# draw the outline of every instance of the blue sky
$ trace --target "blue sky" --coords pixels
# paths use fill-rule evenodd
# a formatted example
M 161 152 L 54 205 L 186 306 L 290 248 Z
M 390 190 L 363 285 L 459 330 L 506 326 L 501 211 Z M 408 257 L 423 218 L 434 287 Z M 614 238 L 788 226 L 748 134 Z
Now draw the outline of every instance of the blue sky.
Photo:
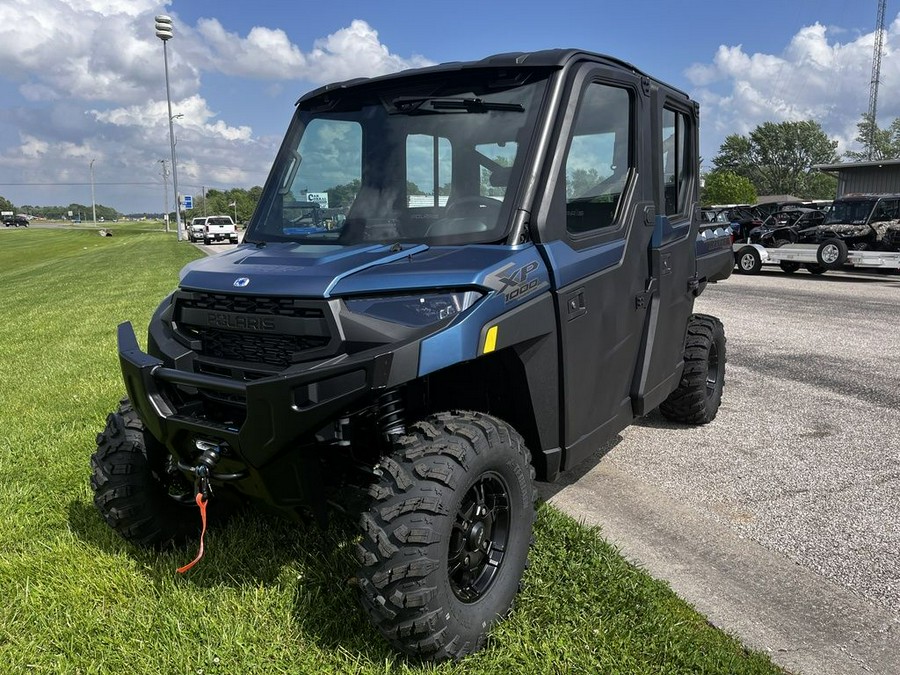
M 90 203 L 90 162 L 93 158 L 97 201 L 125 212 L 163 210 L 162 158 L 169 158 L 162 46 L 153 31 L 153 16 L 164 12 L 174 17 L 176 38 L 169 42 L 170 73 L 176 126 L 179 181 L 183 193 L 198 193 L 203 187 L 249 187 L 262 184 L 296 100 L 304 91 L 329 81 L 378 74 L 443 61 L 477 59 L 493 53 L 575 46 L 617 56 L 688 92 L 701 103 L 701 154 L 710 162 L 727 133 L 746 133 L 764 121 L 815 119 L 844 150 L 852 148 L 859 116 L 867 107 L 877 0 L 791 0 L 655 2 L 650 0 L 534 3 L 367 1 L 304 3 L 271 0 L 210 2 L 206 0 L 2 0 L 0 18 L 0 194 L 18 205 Z M 888 1 L 878 120 L 884 126 L 900 115 L 900 0 Z

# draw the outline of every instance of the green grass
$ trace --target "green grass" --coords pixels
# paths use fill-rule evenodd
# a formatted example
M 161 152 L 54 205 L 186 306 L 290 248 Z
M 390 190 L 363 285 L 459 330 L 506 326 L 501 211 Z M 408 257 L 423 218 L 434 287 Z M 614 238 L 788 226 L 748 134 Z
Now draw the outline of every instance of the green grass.
M 115 325 L 131 319 L 142 336 L 155 305 L 176 283 L 178 268 L 199 254 L 193 246 L 175 243 L 173 235 L 122 227 L 111 239 L 78 230 L 21 230 L 0 236 L 0 608 L 0 673 L 421 673 L 780 673 L 763 655 L 747 652 L 739 643 L 715 629 L 664 586 L 624 561 L 598 534 L 546 505 L 540 508 L 531 563 L 513 616 L 494 631 L 487 649 L 459 663 L 432 667 L 402 658 L 386 647 L 355 607 L 352 525 L 339 520 L 326 531 L 248 512 L 208 537 L 206 558 L 185 578 L 173 570 L 194 556 L 193 548 L 158 554 L 126 546 L 101 520 L 91 501 L 88 459 L 107 412 L 114 408 L 122 392 L 115 345 Z

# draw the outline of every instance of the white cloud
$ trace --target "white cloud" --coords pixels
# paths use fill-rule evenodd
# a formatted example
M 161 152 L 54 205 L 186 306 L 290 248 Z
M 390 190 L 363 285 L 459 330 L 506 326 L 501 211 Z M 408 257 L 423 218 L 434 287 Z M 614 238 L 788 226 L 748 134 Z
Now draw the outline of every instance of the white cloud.
M 363 20 L 353 20 L 350 25 L 316 41 L 311 51 L 306 53 L 290 41 L 285 31 L 256 26 L 243 38 L 235 33 L 227 32 L 217 19 L 200 19 L 196 31 L 203 37 L 209 66 L 226 74 L 249 77 L 307 81 L 321 83 L 363 76 L 374 76 L 410 68 L 431 65 L 431 61 L 417 55 L 406 58 L 391 53 L 387 46 L 380 42 L 377 31 Z
M 235 78 L 269 81 L 261 90 L 276 98 L 287 85 L 295 90 L 297 80 L 312 84 L 361 76 L 372 76 L 431 63 L 421 56 L 399 57 L 380 41 L 376 29 L 359 19 L 301 49 L 284 30 L 257 25 L 243 35 L 228 30 L 215 18 L 200 19 L 195 26 L 180 21 L 172 0 L 1 0 L 0 5 L 0 85 L 20 97 L 6 96 L 0 103 L 0 182 L 84 181 L 92 158 L 97 181 L 146 183 L 146 187 L 117 189 L 122 198 L 110 204 L 124 210 L 144 208 L 151 192 L 154 205 L 162 191 L 159 160 L 169 157 L 168 120 L 160 43 L 154 31 L 154 15 L 168 12 L 174 19 L 176 40 L 168 44 L 169 71 L 174 113 L 184 115 L 176 121 L 179 187 L 197 192 L 201 186 L 250 186 L 263 183 L 279 139 L 258 136 L 249 125 L 231 120 L 229 110 L 212 111 L 204 95 L 203 75 L 216 72 Z M 84 204 L 83 188 L 74 187 L 71 195 L 59 190 L 30 191 L 29 196 L 4 195 L 19 203 L 61 204 L 79 198 Z
M 693 63 L 684 73 L 697 88 L 694 93 L 702 105 L 703 154 L 712 158 L 725 136 L 732 133 L 746 134 L 761 123 L 812 119 L 818 122 L 831 137 L 839 141 L 839 153 L 852 147 L 857 132 L 856 124 L 867 109 L 875 33 L 868 33 L 841 43 L 833 38 L 843 32 L 817 23 L 802 28 L 795 34 L 781 54 L 749 53 L 740 45 L 721 45 L 710 63 Z M 878 114 L 879 122 L 884 127 L 900 114 L 900 16 L 887 29 L 884 41 Z
M 148 91 L 160 87 L 159 51 L 162 47 L 153 30 L 153 17 L 160 4 L 151 0 L 5 0 L 0 6 L 0 71 L 4 78 L 19 83 L 20 92 L 30 101 L 58 100 L 70 97 L 96 101 L 132 102 L 145 99 Z M 184 87 L 196 89 L 199 84 L 199 74 L 191 65 L 175 57 L 171 64 L 182 95 Z

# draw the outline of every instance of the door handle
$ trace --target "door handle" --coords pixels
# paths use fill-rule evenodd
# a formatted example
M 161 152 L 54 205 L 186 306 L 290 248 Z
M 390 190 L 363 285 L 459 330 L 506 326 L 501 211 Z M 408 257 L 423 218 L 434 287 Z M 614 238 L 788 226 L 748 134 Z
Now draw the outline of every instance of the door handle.
M 586 307 L 584 293 L 584 289 L 582 288 L 568 294 L 566 298 L 567 312 L 568 319 L 571 320 L 586 313 Z

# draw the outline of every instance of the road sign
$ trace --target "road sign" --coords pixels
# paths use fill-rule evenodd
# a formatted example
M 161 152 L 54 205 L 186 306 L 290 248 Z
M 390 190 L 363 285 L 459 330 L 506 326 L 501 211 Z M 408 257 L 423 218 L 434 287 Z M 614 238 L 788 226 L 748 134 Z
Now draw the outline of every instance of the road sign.
M 192 195 L 183 195 L 183 208 L 186 210 L 193 208 L 193 199 Z
M 308 192 L 307 195 L 307 201 L 313 202 L 317 202 L 322 208 L 328 208 L 328 196 L 327 192 L 323 192 L 319 193 L 315 192 Z

